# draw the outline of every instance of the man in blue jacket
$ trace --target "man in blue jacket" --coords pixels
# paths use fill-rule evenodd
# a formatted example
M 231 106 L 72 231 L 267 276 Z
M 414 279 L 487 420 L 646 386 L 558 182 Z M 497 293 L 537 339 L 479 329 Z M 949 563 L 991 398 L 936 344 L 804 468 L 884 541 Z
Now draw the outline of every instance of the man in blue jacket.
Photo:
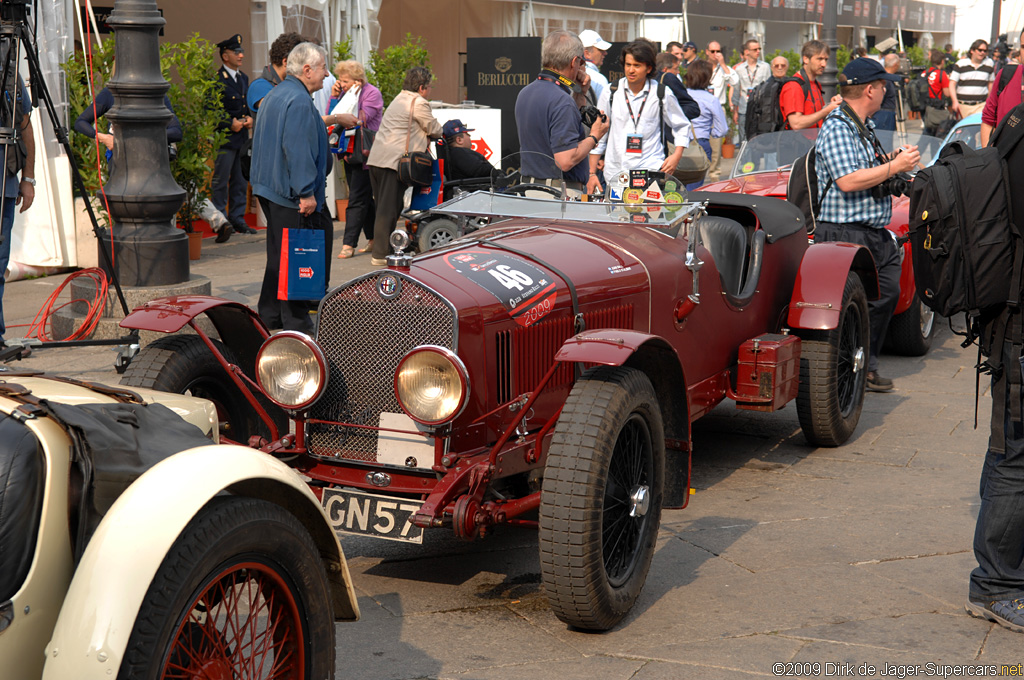
M 324 230 L 325 236 L 325 277 L 329 276 L 333 237 L 333 227 L 325 199 L 326 175 L 331 164 L 326 128 L 311 99 L 311 94 L 320 89 L 327 74 L 325 49 L 312 43 L 301 43 L 292 50 L 286 62 L 287 76 L 263 98 L 255 129 L 250 179 L 253 189 L 267 218 L 267 261 L 257 311 L 267 327 L 313 333 L 314 327 L 309 315 L 310 303 L 303 301 L 278 300 L 278 291 L 283 228 L 311 228 Z

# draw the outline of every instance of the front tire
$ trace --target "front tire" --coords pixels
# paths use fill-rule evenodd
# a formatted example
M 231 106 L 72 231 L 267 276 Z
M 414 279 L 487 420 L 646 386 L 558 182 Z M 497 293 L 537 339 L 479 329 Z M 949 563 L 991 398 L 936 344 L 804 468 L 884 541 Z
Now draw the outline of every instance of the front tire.
M 213 402 L 217 409 L 221 437 L 246 445 L 250 436 L 258 431 L 258 417 L 212 353 L 198 335 L 169 335 L 160 337 L 145 347 L 131 363 L 120 380 L 121 385 L 146 388 L 204 398 Z M 238 364 L 233 353 L 219 341 L 214 338 L 213 343 L 229 363 Z
M 120 680 L 148 680 L 155 678 L 229 677 L 238 680 L 261 678 L 333 678 L 335 653 L 332 602 L 325 570 L 315 544 L 301 523 L 281 507 L 262 500 L 219 496 L 198 512 L 167 553 L 139 609 L 118 676 Z
M 800 363 L 800 381 L 797 399 L 797 411 L 804 434 L 809 443 L 816 446 L 834 447 L 843 444 L 855 431 L 861 413 L 866 384 L 867 362 L 870 343 L 866 294 L 861 281 L 855 273 L 849 272 L 845 285 L 838 327 L 827 331 L 803 333 Z
M 903 312 L 893 317 L 890 322 L 887 332 L 886 344 L 888 349 L 894 353 L 906 356 L 922 356 L 928 353 L 931 346 L 935 328 L 936 313 L 922 303 L 916 292 L 910 306 Z
M 540 510 L 540 558 L 543 584 L 553 613 L 565 623 L 586 630 L 606 630 L 617 624 L 630 610 L 643 588 L 652 560 L 660 521 L 665 465 L 664 429 L 657 397 L 649 380 L 641 371 L 619 367 L 598 367 L 587 372 L 574 385 L 555 428 L 545 468 Z

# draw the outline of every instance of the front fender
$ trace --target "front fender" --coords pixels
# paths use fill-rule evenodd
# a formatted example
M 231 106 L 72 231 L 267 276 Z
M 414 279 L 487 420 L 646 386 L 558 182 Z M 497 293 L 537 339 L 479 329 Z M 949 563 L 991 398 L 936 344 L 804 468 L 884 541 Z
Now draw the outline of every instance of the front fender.
M 791 328 L 821 330 L 828 330 L 838 327 L 845 285 L 849 271 L 857 273 L 863 283 L 868 299 L 878 299 L 879 289 L 876 269 L 869 251 L 863 246 L 840 242 L 826 242 L 812 244 L 804 254 L 795 280 L 789 308 L 787 325 Z
M 556 361 L 592 363 L 611 366 L 624 366 L 637 369 L 648 376 L 659 398 L 659 403 L 665 428 L 666 444 L 666 478 L 663 508 L 684 508 L 689 500 L 691 459 L 691 440 L 689 399 L 683 366 L 674 348 L 664 339 L 658 336 L 630 330 L 614 329 L 600 329 L 577 334 L 565 341 L 555 356 Z
M 47 650 L 43 679 L 107 680 L 117 674 L 139 609 L 149 587 L 165 556 L 188 523 L 205 504 L 222 492 L 268 500 L 284 507 L 301 521 L 316 542 L 327 565 L 336 618 L 354 620 L 360 615 L 343 551 L 320 504 L 301 478 L 283 463 L 266 454 L 239 446 L 213 445 L 191 449 L 168 458 L 147 471 L 120 496 L 103 519 L 92 538 L 73 577 Z

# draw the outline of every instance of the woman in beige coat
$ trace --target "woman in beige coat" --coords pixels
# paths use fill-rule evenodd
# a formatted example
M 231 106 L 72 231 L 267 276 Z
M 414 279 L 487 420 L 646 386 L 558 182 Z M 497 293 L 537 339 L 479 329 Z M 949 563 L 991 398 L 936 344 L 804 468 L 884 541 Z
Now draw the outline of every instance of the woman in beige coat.
M 408 151 L 427 151 L 428 140 L 442 137 L 442 126 L 433 116 L 427 99 L 432 89 L 432 74 L 427 68 L 415 67 L 407 71 L 402 90 L 386 109 L 367 161 L 374 198 L 377 209 L 374 228 L 372 265 L 385 265 L 389 247 L 389 237 L 395 228 L 400 214 L 406 187 L 399 179 L 397 170 L 400 158 Z

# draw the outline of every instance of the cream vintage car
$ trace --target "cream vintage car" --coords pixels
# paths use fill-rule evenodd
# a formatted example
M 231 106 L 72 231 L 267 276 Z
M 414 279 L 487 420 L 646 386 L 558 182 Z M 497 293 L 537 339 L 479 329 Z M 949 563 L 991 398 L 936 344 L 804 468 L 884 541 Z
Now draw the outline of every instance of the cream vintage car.
M 0 367 L 0 668 L 5 679 L 195 678 L 334 677 L 334 621 L 358 619 L 359 612 L 343 552 L 317 498 L 297 474 L 272 456 L 246 447 L 218 444 L 216 408 L 207 400 L 150 391 L 110 388 Z

